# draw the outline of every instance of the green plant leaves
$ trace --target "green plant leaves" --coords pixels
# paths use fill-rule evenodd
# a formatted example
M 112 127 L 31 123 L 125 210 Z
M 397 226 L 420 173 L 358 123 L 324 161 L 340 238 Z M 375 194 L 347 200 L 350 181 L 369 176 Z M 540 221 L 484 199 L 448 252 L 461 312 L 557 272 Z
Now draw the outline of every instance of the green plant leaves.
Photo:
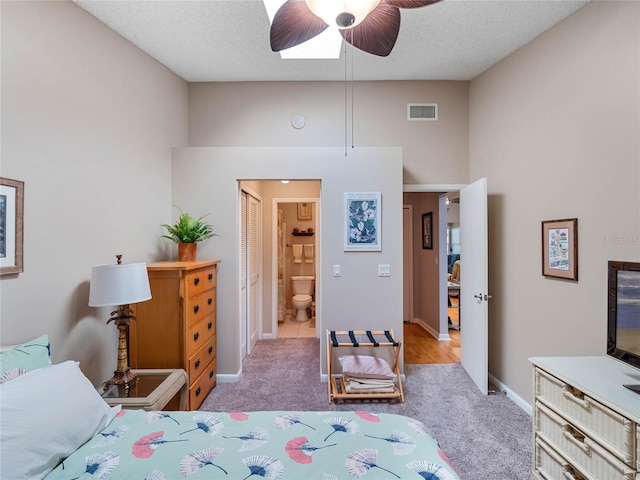
M 165 228 L 167 232 L 163 237 L 168 239 L 176 243 L 197 243 L 219 235 L 215 233 L 212 225 L 203 220 L 210 214 L 203 215 L 197 218 L 185 213 L 178 207 L 180 214 L 178 221 L 172 225 L 162 224 L 161 226 Z

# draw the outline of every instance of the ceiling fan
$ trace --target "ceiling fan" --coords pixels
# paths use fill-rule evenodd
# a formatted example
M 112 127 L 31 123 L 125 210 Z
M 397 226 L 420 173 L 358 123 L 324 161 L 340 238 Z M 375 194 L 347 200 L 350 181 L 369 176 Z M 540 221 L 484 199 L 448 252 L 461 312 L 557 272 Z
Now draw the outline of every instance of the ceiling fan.
M 296 46 L 316 36 L 331 26 L 337 27 L 345 40 L 353 46 L 370 54 L 385 57 L 391 53 L 399 33 L 401 17 L 399 8 L 418 8 L 436 3 L 442 0 L 287 0 L 274 15 L 270 33 L 271 49 L 276 52 Z

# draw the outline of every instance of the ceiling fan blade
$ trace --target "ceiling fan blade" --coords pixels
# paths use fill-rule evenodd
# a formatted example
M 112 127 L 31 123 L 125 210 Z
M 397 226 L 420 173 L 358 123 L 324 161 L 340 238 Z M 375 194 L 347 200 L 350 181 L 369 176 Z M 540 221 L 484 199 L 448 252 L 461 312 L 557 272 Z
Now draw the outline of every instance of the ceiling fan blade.
M 325 22 L 310 11 L 307 6 L 305 0 L 287 0 L 279 9 L 275 15 L 271 27 L 270 34 L 271 50 L 276 52 L 296 46 L 316 36 L 325 30 L 328 26 Z
M 442 1 L 440 0 L 382 0 L 381 3 L 385 3 L 391 6 L 394 6 L 400 8 L 407 8 L 405 9 L 413 8 L 417 8 L 426 6 Z
M 364 21 L 352 29 L 342 30 L 340 32 L 345 40 L 357 48 L 371 54 L 384 57 L 388 56 L 391 52 L 397 39 L 400 27 L 400 10 L 396 7 L 381 3 L 378 7 L 369 14 Z

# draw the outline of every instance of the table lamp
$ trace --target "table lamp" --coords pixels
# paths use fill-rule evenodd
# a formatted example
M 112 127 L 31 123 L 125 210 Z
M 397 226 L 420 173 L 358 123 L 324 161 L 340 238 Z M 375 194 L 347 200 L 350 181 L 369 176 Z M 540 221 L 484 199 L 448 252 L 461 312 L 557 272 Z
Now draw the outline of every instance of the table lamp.
M 112 378 L 106 382 L 105 389 L 112 385 L 123 385 L 127 389 L 136 382 L 137 376 L 131 372 L 128 363 L 129 320 L 136 319 L 128 305 L 151 299 L 151 294 L 146 265 L 145 263 L 121 264 L 122 255 L 116 255 L 117 264 L 92 266 L 89 299 L 89 307 L 118 306 L 118 310 L 111 312 L 111 316 L 107 323 L 114 322 L 119 332 L 117 362 L 117 367 Z

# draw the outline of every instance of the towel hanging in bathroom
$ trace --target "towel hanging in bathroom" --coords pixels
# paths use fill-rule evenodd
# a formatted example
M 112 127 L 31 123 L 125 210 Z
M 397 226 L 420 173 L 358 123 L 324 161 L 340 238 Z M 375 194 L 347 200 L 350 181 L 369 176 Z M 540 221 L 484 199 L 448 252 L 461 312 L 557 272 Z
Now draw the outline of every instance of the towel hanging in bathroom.
M 313 263 L 314 249 L 314 245 L 312 244 L 305 244 L 303 248 L 304 248 L 304 253 L 305 263 Z
M 302 262 L 302 258 L 303 248 L 302 244 L 294 244 L 292 245 L 293 257 L 293 263 L 300 263 Z

